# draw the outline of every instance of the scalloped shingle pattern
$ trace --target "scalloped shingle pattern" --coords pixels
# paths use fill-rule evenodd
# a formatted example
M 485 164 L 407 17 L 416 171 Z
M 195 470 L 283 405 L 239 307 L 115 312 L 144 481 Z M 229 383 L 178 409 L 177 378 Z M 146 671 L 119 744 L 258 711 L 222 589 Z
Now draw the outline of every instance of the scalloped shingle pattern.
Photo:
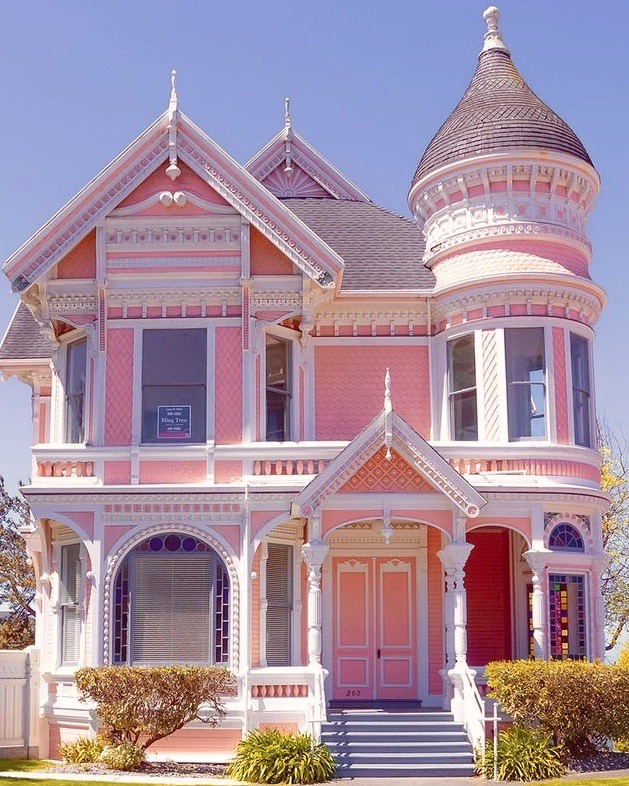
M 572 129 L 531 90 L 517 70 L 507 52 L 495 48 L 481 54 L 477 68 L 471 82 L 461 100 L 430 142 L 423 155 L 412 181 L 413 185 L 431 171 L 447 164 L 470 157 L 517 148 L 529 148 L 555 151 L 568 154 L 593 164 L 584 146 Z

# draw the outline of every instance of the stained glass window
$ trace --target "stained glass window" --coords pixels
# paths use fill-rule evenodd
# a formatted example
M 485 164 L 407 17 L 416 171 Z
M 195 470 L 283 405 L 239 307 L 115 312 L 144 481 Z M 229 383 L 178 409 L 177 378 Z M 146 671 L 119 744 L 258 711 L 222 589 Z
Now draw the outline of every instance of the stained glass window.
M 583 540 L 578 530 L 572 524 L 566 523 L 560 523 L 554 527 L 549 536 L 548 543 L 550 548 L 557 551 L 572 552 L 584 552 L 584 546 Z
M 229 662 L 230 589 L 227 571 L 222 561 L 210 546 L 195 537 L 176 533 L 166 533 L 147 538 L 135 547 L 124 559 L 115 579 L 113 599 L 113 663 L 225 663 Z
M 584 576 L 567 574 L 550 574 L 548 578 L 549 582 L 550 640 L 550 654 L 553 659 L 578 659 L 586 657 L 586 634 Z

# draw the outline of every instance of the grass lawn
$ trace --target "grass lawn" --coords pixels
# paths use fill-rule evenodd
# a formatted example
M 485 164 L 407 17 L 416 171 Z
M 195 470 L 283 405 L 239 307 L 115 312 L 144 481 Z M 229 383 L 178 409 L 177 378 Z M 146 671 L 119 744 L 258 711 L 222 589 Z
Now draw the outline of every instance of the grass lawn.
M 27 760 L 23 759 L 6 759 L 0 758 L 0 772 L 13 771 L 27 772 L 45 769 L 49 769 L 51 766 L 51 762 L 34 759 Z

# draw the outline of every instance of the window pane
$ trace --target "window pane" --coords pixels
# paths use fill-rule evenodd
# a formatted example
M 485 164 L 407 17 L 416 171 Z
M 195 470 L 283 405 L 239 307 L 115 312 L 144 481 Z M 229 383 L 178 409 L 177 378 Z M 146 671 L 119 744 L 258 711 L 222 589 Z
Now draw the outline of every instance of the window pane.
M 84 442 L 84 397 L 86 385 L 86 375 L 87 343 L 85 339 L 68 345 L 67 352 L 66 383 L 65 387 L 66 397 L 66 442 L 71 443 Z
M 474 336 L 471 334 L 447 343 L 451 433 L 453 440 L 478 440 L 478 434 L 476 382 Z
M 451 408 L 453 431 L 453 438 L 456 440 L 478 440 L 477 413 L 477 395 L 475 390 L 452 394 L 451 401 Z
M 151 329 L 143 331 L 143 356 L 142 379 L 144 385 L 206 385 L 206 340 L 207 334 L 205 329 Z
M 475 359 L 474 340 L 474 335 L 469 335 L 448 343 L 449 364 L 450 376 L 450 392 L 476 387 Z
M 160 329 L 143 331 L 143 362 L 142 371 L 143 387 L 142 420 L 142 442 L 186 443 L 204 442 L 206 437 L 206 380 L 207 362 L 206 329 Z M 185 416 L 180 429 L 167 432 L 163 427 L 158 435 L 158 407 L 183 407 L 179 414 Z
M 544 328 L 514 328 L 505 330 L 509 438 L 532 437 L 542 438 L 546 436 L 546 425 L 545 410 L 546 402 L 544 346 Z
M 590 404 L 590 380 L 588 342 L 584 337 L 571 333 L 570 337 L 573 398 L 573 408 L 575 443 L 584 446 L 591 447 L 591 434 L 590 423 L 591 419 Z
M 290 396 L 291 392 L 290 377 L 290 342 L 271 336 L 266 336 L 266 441 L 284 441 L 290 439 Z

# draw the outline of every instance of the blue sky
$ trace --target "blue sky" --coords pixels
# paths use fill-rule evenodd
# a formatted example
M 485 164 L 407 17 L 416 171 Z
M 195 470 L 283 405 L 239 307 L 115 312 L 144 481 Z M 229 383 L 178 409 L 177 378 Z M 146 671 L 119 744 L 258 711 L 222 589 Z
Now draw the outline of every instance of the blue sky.
M 282 126 L 284 96 L 291 96 L 294 127 L 378 203 L 407 215 L 407 187 L 424 147 L 462 94 L 474 70 L 484 28 L 481 13 L 488 3 L 475 0 L 380 2 L 373 0 L 328 0 L 284 2 L 123 0 L 35 0 L 3 4 L 3 44 L 0 54 L 2 110 L 0 129 L 2 164 L 0 258 L 5 258 L 166 108 L 169 94 L 169 70 L 178 68 L 180 107 L 235 158 L 243 163 Z M 625 297 L 629 290 L 629 263 L 626 242 L 629 133 L 626 45 L 629 35 L 629 3 L 617 0 L 601 4 L 576 0 L 503 0 L 500 26 L 515 62 L 532 88 L 573 127 L 585 144 L 603 180 L 602 190 L 589 229 L 594 248 L 593 276 L 608 291 L 609 303 L 599 326 L 596 353 L 598 408 L 612 424 L 629 432 L 625 390 L 629 384 Z M 0 387 L 0 471 L 11 485 L 29 477 L 29 388 L 13 380 Z M 16 301 L 4 279 L 0 283 L 0 332 L 7 323 Z

